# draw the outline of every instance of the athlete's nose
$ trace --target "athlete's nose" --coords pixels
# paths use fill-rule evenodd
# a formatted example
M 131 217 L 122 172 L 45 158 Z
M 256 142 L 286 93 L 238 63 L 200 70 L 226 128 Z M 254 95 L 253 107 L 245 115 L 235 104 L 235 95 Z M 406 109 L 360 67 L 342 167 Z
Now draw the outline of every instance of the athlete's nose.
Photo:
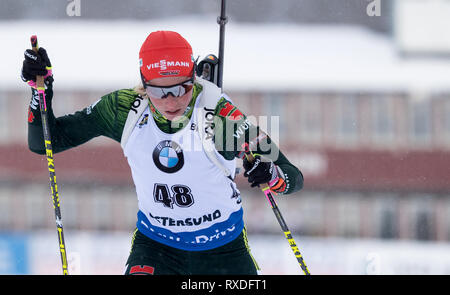
M 176 102 L 179 97 L 174 96 L 172 92 L 169 92 L 169 93 L 166 98 L 167 103 L 176 103 Z
M 178 104 L 179 97 L 177 97 L 173 96 L 171 93 L 163 100 L 165 100 L 165 104 L 169 109 L 171 108 L 175 108 Z

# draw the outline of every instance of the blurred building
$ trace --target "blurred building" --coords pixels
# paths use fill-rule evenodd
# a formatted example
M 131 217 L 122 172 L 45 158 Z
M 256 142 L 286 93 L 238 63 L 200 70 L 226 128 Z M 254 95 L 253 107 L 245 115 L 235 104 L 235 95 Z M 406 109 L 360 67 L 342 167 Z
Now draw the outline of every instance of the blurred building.
M 279 119 L 279 141 L 281 148 L 305 174 L 305 188 L 297 194 L 279 198 L 279 205 L 292 231 L 302 235 L 450 241 L 450 84 L 449 45 L 434 36 L 442 33 L 435 27 L 426 27 L 437 11 L 448 9 L 448 2 L 431 1 L 437 10 L 430 10 L 429 18 L 416 19 L 415 25 L 429 30 L 420 35 L 421 40 L 411 38 L 411 21 L 405 11 L 423 11 L 424 7 L 416 7 L 413 1 L 394 10 L 390 1 L 381 1 L 381 15 L 371 17 L 366 14 L 367 1 L 346 1 L 343 6 L 334 1 L 287 1 L 284 6 L 268 0 L 258 1 L 230 2 L 230 21 L 227 42 L 225 89 L 243 112 L 258 119 L 262 116 Z M 55 156 L 65 228 L 132 232 L 136 218 L 136 199 L 129 169 L 118 144 L 106 139 L 96 139 L 83 146 Z M 51 206 L 45 159 L 28 151 L 26 144 L 26 120 L 29 91 L 19 81 L 0 84 L 0 231 L 54 228 L 53 210 Z M 123 1 L 110 1 L 109 7 L 101 7 L 98 1 L 82 2 L 82 17 L 71 21 L 75 28 L 80 20 L 95 20 L 91 33 L 86 29 L 74 40 L 94 43 L 100 19 L 116 20 L 134 16 L 141 21 L 151 16 L 153 23 L 158 23 L 156 16 L 166 17 L 168 10 L 149 1 L 126 1 L 127 8 Z M 60 72 L 55 84 L 55 114 L 62 115 L 85 107 L 115 88 L 104 81 L 99 69 L 89 68 L 88 75 L 92 72 L 91 84 L 77 82 L 76 78 L 55 67 L 55 76 Z M 279 227 L 268 205 L 258 190 L 247 190 L 245 180 L 240 176 L 239 186 L 243 195 L 248 231 L 255 233 L 279 233 Z M 233 32 L 248 30 L 263 21 L 273 24 L 277 29 L 254 41 L 256 49 L 228 54 L 243 41 L 234 37 Z M 268 52 L 269 58 L 249 62 L 252 53 L 256 55 L 283 31 L 284 21 L 296 24 L 290 41 L 278 46 L 285 51 L 298 38 L 297 47 L 278 55 L 276 51 Z M 208 1 L 164 1 L 174 15 L 188 11 L 196 16 L 216 14 L 218 9 Z M 6 24 L 30 17 L 27 1 L 1 1 L 0 18 Z M 67 4 L 48 0 L 48 9 L 40 9 L 41 14 L 60 21 L 66 17 L 64 10 Z M 55 55 L 67 54 L 67 41 L 62 35 L 72 31 L 57 32 L 61 47 L 49 46 Z M 16 59 L 15 79 L 19 80 L 21 52 L 14 52 Z M 272 73 L 271 80 L 265 80 L 258 65 L 268 65 L 266 70 Z M 254 67 L 251 77 L 238 76 L 238 71 L 249 71 L 247 67 Z M 299 63 L 303 73 L 298 75 L 288 67 Z M 104 50 L 102 58 L 115 59 Z M 77 58 L 84 60 L 89 53 L 82 53 Z M 218 32 L 217 24 L 209 23 L 213 30 Z M 285 64 L 277 69 L 277 58 Z M 258 34 L 258 29 L 253 29 L 249 36 Z M 130 26 L 135 29 L 140 23 L 134 23 Z
M 181 2 L 176 0 L 130 0 L 126 2 L 118 0 L 111 0 L 107 2 L 100 0 L 69 0 L 65 1 L 53 0 L 42 0 L 38 2 L 30 0 L 3 0 L 0 4 L 0 19 L 14 21 L 19 19 L 48 20 L 67 20 L 66 10 L 69 3 L 79 3 L 79 12 L 83 20 L 126 20 L 149 21 L 163 18 L 175 20 L 186 16 L 201 17 L 205 15 L 217 15 L 220 8 L 220 1 L 200 0 L 185 0 Z M 387 34 L 391 34 L 392 26 L 393 1 L 381 1 L 378 18 L 367 17 L 367 7 L 370 0 L 345 0 L 341 1 L 319 0 L 285 0 L 281 2 L 273 0 L 230 1 L 227 4 L 227 15 L 232 22 L 247 23 L 279 23 L 316 24 L 355 25 L 364 27 Z

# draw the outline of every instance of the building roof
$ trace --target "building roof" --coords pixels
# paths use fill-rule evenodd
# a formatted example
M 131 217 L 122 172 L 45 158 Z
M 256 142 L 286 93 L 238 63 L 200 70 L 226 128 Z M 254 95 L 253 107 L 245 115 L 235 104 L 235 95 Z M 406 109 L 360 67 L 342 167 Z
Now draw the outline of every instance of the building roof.
M 360 27 L 338 26 L 304 26 L 292 24 L 250 24 L 236 23 L 230 20 L 226 26 L 224 69 L 224 91 L 244 90 L 281 91 L 382 91 L 391 90 L 424 91 L 433 90 L 438 91 L 450 89 L 450 59 L 425 57 L 406 58 L 397 54 L 395 44 L 392 39 Z M 0 22 L 0 36 L 3 42 L 0 51 L 2 62 L 0 74 L 0 89 L 16 89 L 24 86 L 19 76 L 24 50 L 30 47 L 29 37 L 36 33 L 41 46 L 46 48 L 52 62 L 56 85 L 60 89 L 114 89 L 131 87 L 139 83 L 138 54 L 141 44 L 149 33 L 156 30 L 174 30 L 184 36 L 192 45 L 195 57 L 202 58 L 210 53 L 218 54 L 219 28 L 213 15 L 202 19 L 186 18 L 174 20 L 97 22 L 74 19 L 67 21 L 32 22 L 16 21 Z

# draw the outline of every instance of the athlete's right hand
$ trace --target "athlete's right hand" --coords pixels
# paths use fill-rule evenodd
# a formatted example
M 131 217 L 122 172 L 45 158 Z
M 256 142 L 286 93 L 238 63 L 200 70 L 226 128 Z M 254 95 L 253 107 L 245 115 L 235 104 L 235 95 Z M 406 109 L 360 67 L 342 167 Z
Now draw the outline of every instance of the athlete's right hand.
M 51 85 L 53 81 L 52 68 L 50 60 L 45 49 L 40 47 L 37 53 L 30 49 L 27 49 L 24 53 L 24 58 L 21 76 L 22 80 L 30 86 L 34 88 L 36 87 L 36 76 L 44 76 L 44 81 L 47 86 Z

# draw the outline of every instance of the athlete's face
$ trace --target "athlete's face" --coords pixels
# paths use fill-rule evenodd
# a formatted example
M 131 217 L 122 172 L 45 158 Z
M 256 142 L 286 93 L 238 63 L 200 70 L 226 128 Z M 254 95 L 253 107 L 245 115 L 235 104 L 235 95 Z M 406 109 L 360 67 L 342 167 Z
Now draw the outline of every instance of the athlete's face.
M 158 109 L 158 111 L 162 114 L 169 120 L 173 120 L 182 115 L 191 101 L 192 97 L 193 88 L 192 88 L 183 95 L 178 97 L 174 97 L 170 92 L 166 98 L 160 99 L 149 96 L 149 98 L 154 106 Z M 178 84 L 183 82 L 189 79 L 191 77 L 164 77 L 160 78 L 156 78 L 147 82 L 153 86 L 169 86 Z

